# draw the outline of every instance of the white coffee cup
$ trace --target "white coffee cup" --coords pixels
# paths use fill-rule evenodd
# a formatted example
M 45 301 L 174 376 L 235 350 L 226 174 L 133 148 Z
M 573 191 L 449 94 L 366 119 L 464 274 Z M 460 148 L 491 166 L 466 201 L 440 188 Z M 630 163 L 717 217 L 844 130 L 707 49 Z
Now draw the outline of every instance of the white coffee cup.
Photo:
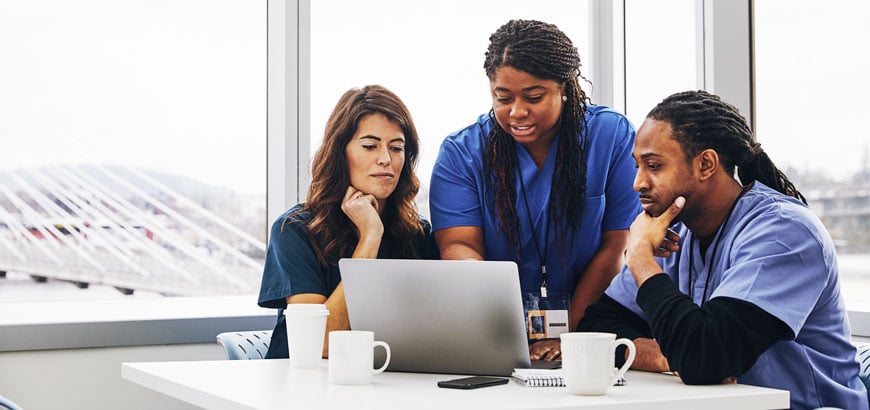
M 319 367 L 322 361 L 323 347 L 326 325 L 326 320 L 329 313 L 324 304 L 301 304 L 293 303 L 286 306 L 284 314 L 286 324 L 290 363 L 293 368 L 312 368 Z
M 583 332 L 570 332 L 560 334 L 561 343 L 563 376 L 568 391 L 573 394 L 586 395 L 603 395 L 618 379 L 622 378 L 634 360 L 636 353 L 636 347 L 631 340 L 624 338 L 616 339 L 616 335 L 611 333 Z M 620 369 L 615 369 L 615 351 L 618 345 L 626 345 L 629 353 L 624 365 Z
M 390 347 L 386 342 L 374 340 L 374 333 L 370 331 L 349 330 L 329 331 L 329 347 L 328 374 L 329 382 L 333 384 L 351 385 L 368 384 L 372 382 L 373 375 L 383 372 L 387 367 L 390 361 L 391 353 Z M 374 350 L 376 346 L 382 346 L 386 352 L 386 358 L 384 363 L 380 368 L 374 369 Z

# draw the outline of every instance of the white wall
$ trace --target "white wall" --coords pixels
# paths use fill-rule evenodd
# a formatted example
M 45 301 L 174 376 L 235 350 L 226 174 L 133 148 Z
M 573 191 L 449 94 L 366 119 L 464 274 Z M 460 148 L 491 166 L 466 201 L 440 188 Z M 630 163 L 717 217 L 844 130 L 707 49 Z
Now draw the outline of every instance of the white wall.
M 225 353 L 215 338 L 220 332 L 271 329 L 275 322 L 275 310 L 257 307 L 255 295 L 206 297 L 123 299 L 108 300 L 0 303 L 0 393 L 21 405 L 25 410 L 62 409 L 189 409 L 193 407 L 121 378 L 121 363 L 190 360 L 225 360 Z
M 38 409 L 80 409 L 97 410 L 180 409 L 188 410 L 196 407 L 138 385 L 121 378 L 121 362 L 196 360 L 221 360 L 226 358 L 223 350 L 217 342 L 208 344 L 190 344 L 70 349 L 0 352 L 0 393 L 13 400 L 25 410 Z

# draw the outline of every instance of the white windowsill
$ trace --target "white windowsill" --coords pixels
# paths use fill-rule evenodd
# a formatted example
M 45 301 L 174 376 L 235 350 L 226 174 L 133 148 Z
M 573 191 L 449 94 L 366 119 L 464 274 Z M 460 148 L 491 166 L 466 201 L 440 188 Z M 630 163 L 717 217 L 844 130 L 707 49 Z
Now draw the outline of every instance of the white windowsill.
M 857 339 L 864 342 L 870 342 L 870 303 L 866 302 L 851 302 L 847 305 L 853 310 L 849 310 L 849 316 L 853 339 Z
M 0 303 L 0 352 L 13 351 L 98 347 L 201 343 L 214 343 L 216 334 L 226 331 L 264 330 L 274 328 L 277 310 L 257 307 L 256 295 L 239 296 L 195 297 L 177 297 L 125 300 L 116 300 Z

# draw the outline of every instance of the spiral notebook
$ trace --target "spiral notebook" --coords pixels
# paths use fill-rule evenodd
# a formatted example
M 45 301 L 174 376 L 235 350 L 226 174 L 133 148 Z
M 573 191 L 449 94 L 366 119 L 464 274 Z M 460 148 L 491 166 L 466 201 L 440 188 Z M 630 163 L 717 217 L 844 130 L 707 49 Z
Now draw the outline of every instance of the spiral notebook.
M 564 382 L 562 369 L 543 369 L 521 368 L 515 368 L 512 374 L 512 377 L 521 384 L 532 387 L 556 387 L 565 386 Z

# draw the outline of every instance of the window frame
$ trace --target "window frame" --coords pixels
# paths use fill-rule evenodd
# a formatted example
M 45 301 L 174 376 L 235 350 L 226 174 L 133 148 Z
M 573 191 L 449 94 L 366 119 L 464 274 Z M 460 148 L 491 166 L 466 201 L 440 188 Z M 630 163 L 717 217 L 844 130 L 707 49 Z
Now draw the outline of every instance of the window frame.
M 162 344 L 213 343 L 215 335 L 221 331 L 269 329 L 274 326 L 275 310 L 255 307 L 255 295 L 217 297 L 180 297 L 168 302 L 162 299 L 148 300 L 0 303 L 0 352 L 9 351 Z M 310 0 L 262 0 L 267 2 L 267 202 L 266 223 L 267 228 L 289 206 L 303 200 L 309 184 L 310 132 Z M 698 87 L 716 93 L 733 102 L 751 122 L 754 117 L 753 91 L 752 0 L 739 3 L 696 0 L 698 48 Z M 591 2 L 592 59 L 594 63 L 591 78 L 594 83 L 608 86 L 599 88 L 599 101 L 625 111 L 624 42 L 624 0 L 602 0 Z M 870 335 L 870 303 L 850 306 L 849 314 L 854 340 L 866 340 Z M 169 311 L 156 308 L 168 304 L 174 307 Z
M 267 228 L 282 213 L 292 205 L 303 200 L 311 180 L 309 168 L 310 142 L 307 137 L 310 133 L 310 20 L 311 0 L 284 1 L 280 0 L 266 0 L 268 17 L 267 50 L 267 201 L 266 224 Z

